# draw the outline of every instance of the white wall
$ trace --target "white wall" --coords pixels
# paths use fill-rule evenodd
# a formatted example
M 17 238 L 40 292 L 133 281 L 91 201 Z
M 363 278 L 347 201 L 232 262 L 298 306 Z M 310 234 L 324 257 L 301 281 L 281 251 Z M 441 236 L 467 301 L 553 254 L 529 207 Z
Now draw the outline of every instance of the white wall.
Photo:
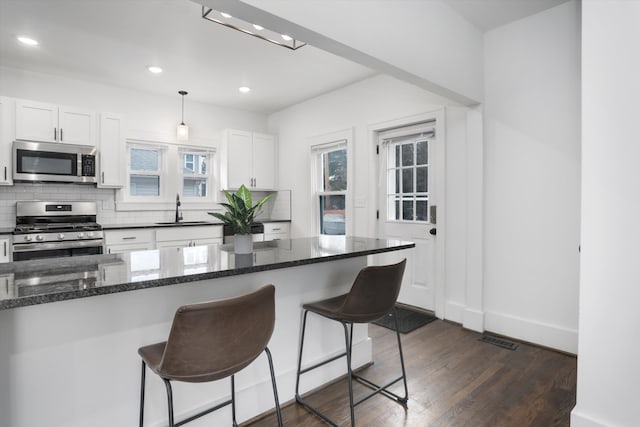
M 463 311 L 467 303 L 466 298 L 467 226 L 468 192 L 466 188 L 468 175 L 467 161 L 466 108 L 414 86 L 385 75 L 379 75 L 286 109 L 270 116 L 269 121 L 270 131 L 279 134 L 280 175 L 279 180 L 281 187 L 292 189 L 292 237 L 309 236 L 313 229 L 309 143 L 316 136 L 352 128 L 354 137 L 353 146 L 354 182 L 350 183 L 356 203 L 353 222 L 353 235 L 374 236 L 376 224 L 375 220 L 377 180 L 375 145 L 370 139 L 369 128 L 379 123 L 411 116 L 433 110 L 435 106 L 446 105 L 446 192 L 443 203 L 446 229 L 438 229 L 438 237 L 446 239 L 446 261 L 444 274 L 446 283 L 445 299 L 455 309 L 445 310 L 445 317 L 463 323 Z
M 125 137 L 146 138 L 175 143 L 175 128 L 181 117 L 181 98 L 176 91 L 189 88 L 176 88 L 175 97 L 165 97 L 97 83 L 61 77 L 54 75 L 0 66 L 0 95 L 78 107 L 98 112 L 113 112 L 125 115 L 127 127 Z M 146 212 L 142 215 L 136 211 L 124 212 L 115 210 L 115 191 L 87 186 L 80 189 L 75 186 L 46 184 L 17 184 L 10 187 L 0 187 L 0 227 L 11 227 L 15 225 L 15 200 L 72 200 L 77 199 L 98 201 L 98 221 L 104 224 L 150 222 L 171 220 L 173 211 Z M 215 147 L 221 131 L 225 128 L 232 128 L 265 132 L 267 128 L 267 117 L 263 114 L 225 108 L 213 105 L 190 102 L 187 94 L 185 98 L 185 121 L 190 127 L 190 144 Z M 211 218 L 204 211 L 184 211 L 185 220 L 199 220 Z
M 580 319 L 577 405 L 572 413 L 572 427 L 638 426 L 640 415 L 638 403 L 640 376 L 640 343 L 638 339 L 638 328 L 640 324 L 640 264 L 638 260 L 638 242 L 640 238 L 640 201 L 638 188 L 640 180 L 638 132 L 638 111 L 640 63 L 640 1 L 587 0 L 582 3 L 582 248 L 580 291 Z
M 484 246 L 485 252 L 484 294 L 485 326 L 487 330 L 574 353 L 577 353 L 580 202 L 579 18 L 576 2 L 570 2 L 485 33 L 485 100 L 484 109 L 485 151 Z
M 355 1 L 335 0 L 309 0 L 296 2 L 285 0 L 199 0 L 217 10 L 224 10 L 249 22 L 259 22 L 266 27 L 292 35 L 316 47 L 417 85 L 430 91 L 468 105 L 482 101 L 482 33 L 453 10 L 443 0 L 397 2 L 382 0 Z

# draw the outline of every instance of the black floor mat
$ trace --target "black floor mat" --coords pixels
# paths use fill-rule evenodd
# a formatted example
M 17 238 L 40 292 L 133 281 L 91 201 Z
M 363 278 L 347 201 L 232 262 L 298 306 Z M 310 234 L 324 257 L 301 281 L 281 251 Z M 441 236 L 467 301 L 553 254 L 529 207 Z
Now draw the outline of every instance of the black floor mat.
M 412 331 L 437 319 L 435 316 L 423 312 L 410 309 L 400 306 L 396 306 L 396 310 L 398 318 L 398 324 L 399 332 L 405 334 Z M 390 314 L 373 322 L 375 324 L 384 327 L 388 329 L 395 330 L 395 324 L 392 315 Z

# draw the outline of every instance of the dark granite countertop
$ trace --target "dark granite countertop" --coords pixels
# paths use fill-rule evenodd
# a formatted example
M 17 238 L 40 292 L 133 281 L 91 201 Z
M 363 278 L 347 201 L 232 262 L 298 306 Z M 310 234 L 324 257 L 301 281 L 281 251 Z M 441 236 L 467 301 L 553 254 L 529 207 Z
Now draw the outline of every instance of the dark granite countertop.
M 102 224 L 103 230 L 119 230 L 137 228 L 148 228 L 171 227 L 193 226 L 216 225 L 223 225 L 223 223 L 219 221 L 183 221 L 178 223 L 172 222 L 146 223 L 111 224 Z M 279 222 L 291 222 L 290 220 L 256 219 L 256 222 L 264 223 Z
M 122 254 L 95 255 L 39 260 L 22 261 L 0 264 L 0 279 L 6 278 L 5 284 L 0 280 L 0 309 L 6 309 L 100 295 L 157 287 L 304 265 L 412 248 L 416 245 L 411 242 L 368 238 L 335 236 L 314 237 L 254 243 L 254 253 L 245 255 L 234 255 L 232 245 L 215 245 L 180 248 L 165 248 L 154 250 L 129 252 Z

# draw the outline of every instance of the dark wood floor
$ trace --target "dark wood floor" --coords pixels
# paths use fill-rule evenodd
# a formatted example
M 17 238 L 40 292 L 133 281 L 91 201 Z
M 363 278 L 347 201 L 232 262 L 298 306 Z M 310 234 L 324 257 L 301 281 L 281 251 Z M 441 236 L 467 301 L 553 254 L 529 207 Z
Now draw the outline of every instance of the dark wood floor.
M 356 407 L 356 426 L 465 426 L 474 427 L 569 426 L 570 412 L 575 404 L 576 380 L 576 358 L 549 350 L 521 343 L 517 349 L 512 351 L 479 341 L 480 334 L 462 329 L 459 325 L 437 320 L 408 334 L 401 335 L 407 368 L 409 397 L 406 408 L 392 400 L 380 395 L 375 396 Z M 394 332 L 370 324 L 370 334 L 373 338 L 374 352 L 374 364 L 360 373 L 382 383 L 391 378 L 399 371 Z M 349 426 L 348 398 L 346 380 L 341 380 L 309 396 L 309 401 L 343 426 Z M 282 408 L 285 426 L 325 426 L 322 421 L 297 404 L 293 403 Z M 275 414 L 248 424 L 253 427 L 276 425 Z M 369 390 L 360 384 L 354 386 L 355 396 L 363 395 Z

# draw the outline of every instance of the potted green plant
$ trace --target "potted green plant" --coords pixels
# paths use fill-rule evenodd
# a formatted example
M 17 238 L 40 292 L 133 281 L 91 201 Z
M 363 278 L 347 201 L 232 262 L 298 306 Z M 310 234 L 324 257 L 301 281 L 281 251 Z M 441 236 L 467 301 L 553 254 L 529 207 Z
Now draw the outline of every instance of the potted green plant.
M 234 249 L 235 253 L 251 253 L 253 248 L 251 232 L 251 226 L 256 216 L 260 213 L 263 206 L 273 195 L 268 195 L 257 202 L 253 204 L 251 191 L 245 186 L 241 185 L 239 189 L 233 194 L 225 190 L 223 190 L 228 203 L 221 202 L 220 204 L 226 209 L 226 213 L 209 212 L 208 214 L 221 220 L 225 224 L 229 225 L 234 235 Z

